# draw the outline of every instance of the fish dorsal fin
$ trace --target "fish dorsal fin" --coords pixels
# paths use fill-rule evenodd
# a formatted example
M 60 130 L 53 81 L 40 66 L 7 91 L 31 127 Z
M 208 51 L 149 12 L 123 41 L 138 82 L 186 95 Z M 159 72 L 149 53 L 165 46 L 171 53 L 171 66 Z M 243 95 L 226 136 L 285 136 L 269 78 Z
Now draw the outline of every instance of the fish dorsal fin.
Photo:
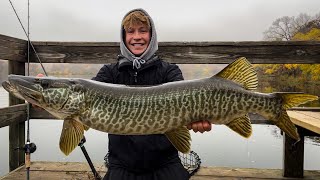
M 69 155 L 78 145 L 83 137 L 84 133 L 84 128 L 83 124 L 73 119 L 65 119 L 64 121 L 59 143 L 60 149 L 65 155 Z
M 247 138 L 251 136 L 252 132 L 252 128 L 250 120 L 248 114 L 245 115 L 245 116 L 238 118 L 234 120 L 227 124 L 225 125 L 227 126 L 231 129 L 236 132 L 242 136 Z
M 257 88 L 258 82 L 257 74 L 250 62 L 244 57 L 241 57 L 236 60 L 230 64 L 217 74 L 215 76 L 230 80 L 241 85 L 244 88 L 248 90 L 253 90 Z
M 183 126 L 165 133 L 166 136 L 173 145 L 177 150 L 183 153 L 187 153 L 190 152 L 191 146 L 191 142 L 190 144 L 191 138 L 190 133 L 188 129 L 187 128 Z

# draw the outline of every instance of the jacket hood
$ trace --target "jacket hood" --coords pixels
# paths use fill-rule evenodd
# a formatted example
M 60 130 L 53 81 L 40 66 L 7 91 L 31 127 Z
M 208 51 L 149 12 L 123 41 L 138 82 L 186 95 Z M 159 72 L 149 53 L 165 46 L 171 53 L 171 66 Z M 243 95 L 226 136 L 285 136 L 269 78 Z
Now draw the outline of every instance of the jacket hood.
M 153 57 L 158 49 L 158 45 L 156 31 L 154 23 L 152 19 L 148 13 L 144 10 L 139 8 L 140 9 L 134 9 L 128 12 L 124 17 L 122 21 L 123 21 L 126 16 L 132 12 L 136 11 L 140 11 L 146 15 L 149 18 L 151 29 L 150 28 L 151 34 L 151 38 L 149 44 L 149 45 L 145 51 L 142 55 L 138 57 L 136 56 L 126 47 L 124 38 L 125 36 L 125 32 L 124 28 L 121 22 L 121 30 L 120 35 L 121 33 L 120 40 L 120 46 L 121 56 L 119 56 L 119 65 L 120 67 L 123 63 L 126 64 L 131 63 L 133 67 L 134 68 L 139 69 L 145 64 L 151 63 L 152 62 L 154 58 Z

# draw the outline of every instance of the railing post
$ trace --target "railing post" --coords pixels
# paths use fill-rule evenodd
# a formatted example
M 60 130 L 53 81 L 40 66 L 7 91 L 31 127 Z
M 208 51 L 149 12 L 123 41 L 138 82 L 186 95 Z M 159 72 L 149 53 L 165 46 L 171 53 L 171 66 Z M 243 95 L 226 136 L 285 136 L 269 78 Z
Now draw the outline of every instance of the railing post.
M 24 146 L 25 142 L 25 122 L 24 120 L 19 122 L 22 122 L 20 123 L 15 123 L 9 126 L 9 170 L 11 171 L 24 164 L 25 160 L 25 154 L 23 150 L 16 148 L 20 148 Z M 8 73 L 10 74 L 14 74 L 25 75 L 25 63 L 12 61 L 8 61 Z M 9 95 L 9 106 L 19 104 L 25 103 L 24 101 L 14 97 L 15 96 Z
M 285 177 L 298 178 L 303 178 L 304 174 L 304 136 L 301 132 L 301 131 L 300 127 L 297 127 L 300 134 L 300 136 L 301 140 L 298 142 L 287 135 L 285 133 L 283 138 L 284 140 L 284 146 L 283 165 L 283 176 Z

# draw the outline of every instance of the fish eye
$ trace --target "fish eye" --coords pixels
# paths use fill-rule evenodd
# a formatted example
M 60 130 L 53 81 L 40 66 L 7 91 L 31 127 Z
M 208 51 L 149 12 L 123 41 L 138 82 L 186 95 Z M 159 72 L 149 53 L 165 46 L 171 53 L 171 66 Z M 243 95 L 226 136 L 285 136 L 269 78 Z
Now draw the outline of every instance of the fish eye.
M 40 85 L 43 86 L 41 87 L 45 89 L 49 87 L 49 82 L 45 80 L 42 80 L 40 83 Z
M 38 78 L 34 79 L 35 84 L 36 83 L 39 83 L 41 81 L 39 80 L 41 79 Z

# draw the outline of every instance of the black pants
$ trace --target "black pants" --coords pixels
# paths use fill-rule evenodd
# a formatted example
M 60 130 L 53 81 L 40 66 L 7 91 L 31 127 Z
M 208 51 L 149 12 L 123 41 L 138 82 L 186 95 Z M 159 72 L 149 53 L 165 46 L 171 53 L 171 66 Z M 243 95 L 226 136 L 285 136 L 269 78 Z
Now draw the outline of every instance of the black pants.
M 137 173 L 131 172 L 123 168 L 119 167 L 114 167 L 116 168 L 110 167 L 108 170 L 104 178 L 104 180 L 188 180 L 189 178 L 189 174 L 186 170 L 182 165 L 181 163 L 171 163 L 173 164 L 168 164 L 165 166 L 155 170 L 151 172 L 141 173 Z

